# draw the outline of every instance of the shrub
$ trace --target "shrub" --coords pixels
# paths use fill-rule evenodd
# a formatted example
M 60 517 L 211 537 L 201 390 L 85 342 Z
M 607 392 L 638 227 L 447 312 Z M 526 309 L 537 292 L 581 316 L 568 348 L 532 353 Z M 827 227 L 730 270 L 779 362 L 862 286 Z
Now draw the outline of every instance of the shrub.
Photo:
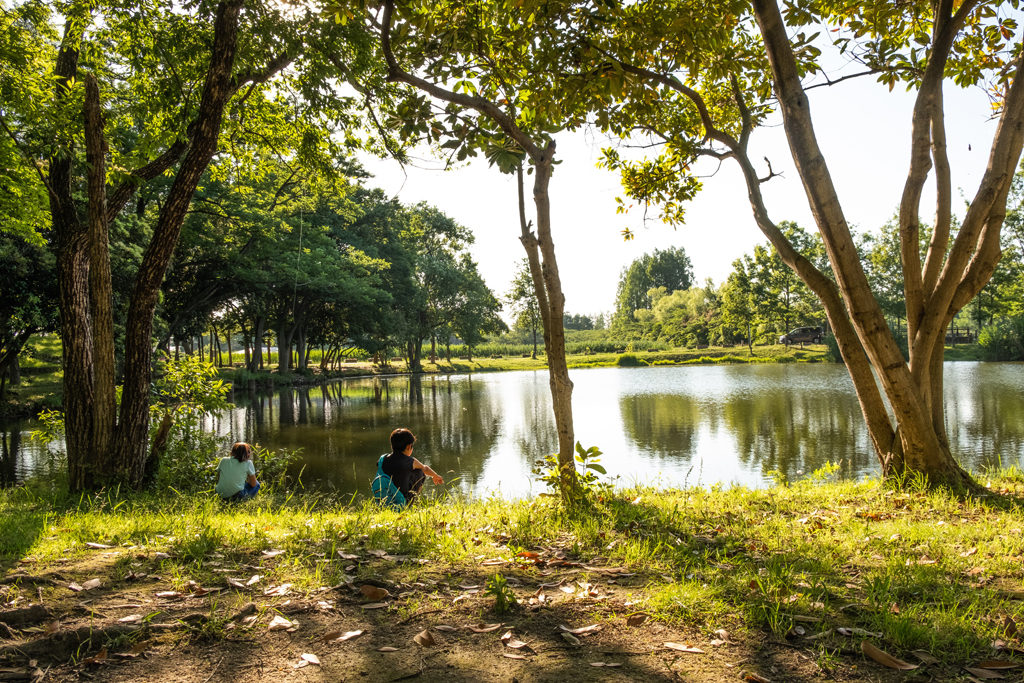
M 619 355 L 616 361 L 616 365 L 622 367 L 637 367 L 646 365 L 648 364 L 633 353 L 624 353 Z
M 982 329 L 978 338 L 978 342 L 981 349 L 983 358 L 990 361 L 1015 361 L 1024 360 L 1024 316 L 1019 316 L 999 321 Z

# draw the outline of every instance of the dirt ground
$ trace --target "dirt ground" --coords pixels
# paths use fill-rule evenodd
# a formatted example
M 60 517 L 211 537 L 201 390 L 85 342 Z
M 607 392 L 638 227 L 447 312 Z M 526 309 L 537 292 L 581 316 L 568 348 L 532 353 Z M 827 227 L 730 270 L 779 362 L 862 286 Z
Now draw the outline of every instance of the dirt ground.
M 958 674 L 929 665 L 907 672 L 890 670 L 863 656 L 855 638 L 823 655 L 819 642 L 796 636 L 783 640 L 763 631 L 729 632 L 726 624 L 714 633 L 663 623 L 638 610 L 645 588 L 659 577 L 632 575 L 627 568 L 552 562 L 541 568 L 479 566 L 479 571 L 454 573 L 420 560 L 369 550 L 323 561 L 343 562 L 360 577 L 345 583 L 306 590 L 268 580 L 278 559 L 269 552 L 245 562 L 208 559 L 205 570 L 215 572 L 204 586 L 175 575 L 166 555 L 100 547 L 87 556 L 37 570 L 30 560 L 6 572 L 0 583 L 0 680 L 95 681 L 177 681 L 184 683 L 223 681 L 626 681 L 856 681 L 957 680 Z M 486 581 L 500 568 L 518 603 L 502 614 L 495 613 L 495 597 L 486 592 Z M 394 577 L 415 575 L 411 584 Z

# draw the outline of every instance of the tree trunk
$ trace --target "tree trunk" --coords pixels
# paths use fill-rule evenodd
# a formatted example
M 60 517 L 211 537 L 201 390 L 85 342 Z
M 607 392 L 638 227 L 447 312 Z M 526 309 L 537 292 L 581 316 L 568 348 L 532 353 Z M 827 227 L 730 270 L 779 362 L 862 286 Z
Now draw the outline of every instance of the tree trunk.
M 891 406 L 896 425 L 892 439 L 884 439 L 885 429 L 868 426 L 886 475 L 918 474 L 927 477 L 931 484 L 948 485 L 959 490 L 976 486 L 949 452 L 942 413 L 942 347 L 945 329 L 952 317 L 988 280 L 998 258 L 998 235 L 1005 210 L 1006 194 L 1024 142 L 1020 131 L 1024 115 L 1024 87 L 1016 77 L 1009 87 L 988 167 L 943 268 L 939 271 L 944 235 L 935 236 L 929 251 L 929 262 L 922 273 L 918 248 L 916 219 L 922 186 L 928 171 L 929 140 L 938 163 L 945 164 L 941 104 L 942 69 L 955 35 L 967 15 L 958 10 L 952 17 L 953 3 L 936 3 L 935 32 L 930 56 L 915 106 L 911 166 L 901 206 L 901 244 L 908 310 L 908 341 L 911 352 L 908 366 L 868 286 L 840 204 L 814 134 L 808 104 L 778 7 L 774 0 L 754 0 L 754 11 L 768 54 L 790 148 L 837 279 L 845 310 L 828 314 L 840 351 L 867 354 Z M 876 410 L 874 397 L 864 395 L 875 380 L 863 377 L 864 368 L 855 369 L 847 361 L 865 413 Z M 940 170 L 938 215 L 943 216 L 948 193 Z M 1017 75 L 1021 65 L 1018 61 L 1012 74 Z
M 226 329 L 226 340 L 228 360 L 228 367 L 233 368 L 233 354 L 231 340 L 231 335 L 232 333 L 230 329 Z
M 210 63 L 200 103 L 194 135 L 172 183 L 139 268 L 131 298 L 126 323 L 125 371 L 118 433 L 116 441 L 116 470 L 119 478 L 135 488 L 142 483 L 147 456 L 152 353 L 151 344 L 153 317 L 161 285 L 178 239 L 183 221 L 196 188 L 216 149 L 225 105 L 231 93 L 231 77 L 238 35 L 238 22 L 242 0 L 231 0 L 218 5 Z
M 105 158 L 106 144 L 104 137 L 98 84 L 94 75 L 90 72 L 85 78 L 84 120 L 87 167 L 88 205 L 90 310 L 92 321 L 94 401 L 92 408 L 93 431 L 91 448 L 98 465 L 103 470 L 107 469 L 115 426 L 116 397 L 115 392 L 115 361 L 111 278 L 107 213 Z
M 65 433 L 70 489 L 74 491 L 92 488 L 98 477 L 92 444 L 94 396 L 92 322 L 90 311 L 89 278 L 89 234 L 80 222 L 72 192 L 72 169 L 74 150 L 64 148 L 49 159 L 50 209 L 56 244 L 61 324 Z M 62 103 L 67 97 L 70 82 L 76 77 L 79 54 L 77 46 L 84 26 L 68 21 L 64 41 L 58 54 L 54 71 L 57 100 Z
M 550 204 L 548 189 L 556 145 L 552 140 L 540 156 L 533 159 L 535 166 L 535 179 L 533 193 L 537 222 L 537 234 L 531 233 L 525 217 L 524 189 L 521 166 L 517 171 L 521 233 L 520 239 L 526 251 L 541 316 L 549 376 L 549 385 L 559 444 L 558 460 L 560 492 L 564 501 L 576 500 L 579 494 L 574 457 L 575 436 L 574 432 L 571 399 L 573 384 L 569 377 L 566 359 L 563 327 L 564 301 L 550 227 Z

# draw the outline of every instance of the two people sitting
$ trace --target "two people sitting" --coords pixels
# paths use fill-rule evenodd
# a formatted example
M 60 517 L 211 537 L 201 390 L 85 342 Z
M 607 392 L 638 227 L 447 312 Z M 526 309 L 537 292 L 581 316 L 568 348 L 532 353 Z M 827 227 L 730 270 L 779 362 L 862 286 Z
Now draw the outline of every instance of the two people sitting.
M 260 485 L 255 475 L 255 469 L 252 460 L 253 448 L 246 442 L 235 442 L 232 447 L 229 456 L 221 459 L 218 465 L 218 481 L 216 487 L 217 494 L 227 502 L 240 502 L 253 498 L 260 489 Z
M 445 480 L 431 468 L 411 455 L 417 438 L 406 428 L 397 428 L 390 434 L 391 452 L 380 456 L 377 465 L 377 474 L 371 486 L 375 498 L 394 509 L 400 509 L 412 504 L 420 492 L 428 475 L 435 485 L 442 485 Z M 253 448 L 246 442 L 235 442 L 232 447 L 229 456 L 221 459 L 218 464 L 218 480 L 215 491 L 225 502 L 241 502 L 253 498 L 260 489 L 252 460 Z
M 380 456 L 377 465 L 377 474 L 371 485 L 374 497 L 386 505 L 395 509 L 399 509 L 411 505 L 420 492 L 428 475 L 436 486 L 444 483 L 443 478 L 427 465 L 412 456 L 416 438 L 410 430 L 405 428 L 398 428 L 391 433 L 390 440 L 392 451 Z

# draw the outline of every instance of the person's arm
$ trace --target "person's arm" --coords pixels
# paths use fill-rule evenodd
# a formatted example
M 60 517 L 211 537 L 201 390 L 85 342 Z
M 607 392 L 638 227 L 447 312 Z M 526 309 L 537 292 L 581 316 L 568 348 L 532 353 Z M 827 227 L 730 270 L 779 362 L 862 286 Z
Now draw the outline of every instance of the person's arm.
M 426 475 L 430 477 L 435 485 L 440 485 L 444 483 L 443 478 L 438 474 L 429 466 L 419 461 L 418 459 L 414 459 L 413 468 L 422 470 Z
M 248 467 L 247 466 L 248 473 L 246 481 L 250 486 L 254 487 L 258 484 L 255 474 L 255 469 L 253 464 L 250 459 L 247 463 Z

